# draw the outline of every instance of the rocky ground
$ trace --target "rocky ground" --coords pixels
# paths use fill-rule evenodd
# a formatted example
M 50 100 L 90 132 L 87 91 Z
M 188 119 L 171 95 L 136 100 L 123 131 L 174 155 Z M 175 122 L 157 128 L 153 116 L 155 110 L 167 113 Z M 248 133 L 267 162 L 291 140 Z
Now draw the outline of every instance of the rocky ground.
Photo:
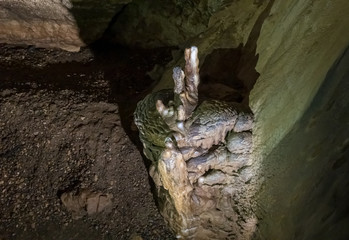
M 105 49 L 101 48 L 84 49 L 78 53 L 4 45 L 0 45 L 0 239 L 175 239 L 159 214 L 154 201 L 148 176 L 143 158 L 134 143 L 138 143 L 137 133 L 132 125 L 132 113 L 138 100 L 144 96 L 154 81 L 145 75 L 157 64 L 164 65 L 170 60 L 170 49 L 161 49 L 157 51 L 128 50 L 118 47 Z

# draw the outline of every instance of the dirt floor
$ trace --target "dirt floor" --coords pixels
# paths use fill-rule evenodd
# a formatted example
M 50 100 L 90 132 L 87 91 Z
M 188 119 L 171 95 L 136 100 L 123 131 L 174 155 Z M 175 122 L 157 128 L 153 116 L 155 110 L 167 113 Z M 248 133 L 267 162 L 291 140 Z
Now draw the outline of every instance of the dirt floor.
M 132 125 L 132 114 L 136 104 L 149 90 L 154 82 L 145 74 L 157 64 L 164 65 L 171 60 L 171 49 L 145 50 L 134 50 L 118 47 L 108 47 L 97 45 L 90 49 L 84 49 L 77 53 L 69 53 L 64 51 L 39 49 L 31 47 L 10 46 L 2 44 L 0 48 L 0 240 L 21 239 L 175 239 L 157 210 L 151 190 L 151 186 L 146 169 L 146 163 L 141 156 L 137 133 Z

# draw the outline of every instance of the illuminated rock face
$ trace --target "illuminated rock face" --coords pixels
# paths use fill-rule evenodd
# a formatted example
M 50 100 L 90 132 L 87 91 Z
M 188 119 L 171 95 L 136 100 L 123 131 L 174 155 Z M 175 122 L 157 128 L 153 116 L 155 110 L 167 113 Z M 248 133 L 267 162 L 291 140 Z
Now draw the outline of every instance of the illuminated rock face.
M 233 5 L 215 13 L 210 19 L 209 29 L 189 41 L 200 49 L 200 60 L 205 62 L 210 53 L 223 48 L 235 48 L 241 44 L 244 49 L 258 56 L 256 63 L 253 67 L 258 73 L 259 77 L 254 85 L 244 80 L 252 89 L 248 96 L 250 107 L 254 114 L 252 165 L 246 171 L 250 168 L 257 169 L 250 172 L 257 175 L 251 179 L 248 189 L 254 185 L 259 190 L 243 192 L 249 196 L 255 192 L 255 196 L 244 198 L 255 200 L 259 223 L 258 235 L 263 239 L 330 239 L 337 235 L 344 239 L 348 238 L 349 233 L 344 230 L 348 224 L 344 217 L 339 216 L 341 212 L 347 212 L 347 191 L 343 191 L 348 181 L 340 176 L 348 170 L 347 158 L 348 151 L 343 151 L 348 142 L 343 122 L 348 122 L 346 115 L 346 99 L 338 97 L 345 92 L 344 79 L 341 87 L 334 80 L 324 82 L 331 68 L 348 46 L 349 32 L 349 20 L 346 16 L 349 8 L 349 2 L 344 0 L 332 2 L 320 0 L 315 1 L 264 1 L 258 6 L 248 1 L 235 1 Z M 170 80 L 173 65 L 183 65 L 183 60 L 178 58 L 165 71 L 156 89 L 168 88 L 173 84 Z M 314 99 L 316 94 L 323 95 L 338 87 L 335 93 L 325 101 L 320 98 Z M 244 69 L 236 74 L 244 81 L 243 74 L 249 72 Z M 186 166 L 191 170 L 199 171 L 195 164 L 192 168 L 188 161 Z M 245 136 L 233 137 L 232 142 L 239 141 Z M 221 179 L 221 174 L 215 173 L 215 179 Z M 317 126 L 310 131 L 307 124 Z M 312 117 L 303 118 L 306 112 Z M 228 144 L 229 149 L 238 149 Z M 314 110 L 313 104 L 320 106 Z M 252 9 L 254 14 L 248 14 Z
M 0 2 L 0 42 L 4 43 L 34 45 L 38 47 L 55 48 L 59 48 L 71 51 L 78 51 L 80 47 L 90 43 L 100 38 L 115 14 L 121 9 L 123 5 L 132 0 L 110 0 L 101 4 L 100 1 L 90 0 L 85 1 L 73 0 L 4 0 Z
M 149 95 L 139 103 L 135 113 L 135 122 L 140 131 L 140 137 L 144 146 L 144 153 L 152 162 L 150 173 L 156 185 L 162 214 L 179 238 L 190 239 L 224 239 L 228 238 L 245 239 L 250 239 L 255 230 L 257 220 L 250 205 L 248 184 L 253 176 L 253 170 L 248 167 L 252 165 L 250 156 L 252 144 L 252 130 L 253 117 L 250 111 L 239 104 L 222 102 L 213 100 L 205 101 L 198 105 L 198 96 L 199 74 L 197 52 L 197 48 L 193 47 L 185 51 L 186 66 L 184 71 L 175 67 L 173 77 L 175 83 L 174 94 L 170 89 Z
M 255 85 L 244 78 L 251 68 L 246 68 L 250 59 L 241 62 L 245 65 L 235 73 L 252 91 L 248 93 L 249 105 L 254 114 L 253 141 L 253 152 L 250 154 L 251 131 L 246 130 L 239 132 L 226 125 L 240 113 L 239 108 L 226 106 L 228 121 L 221 117 L 218 122 L 206 121 L 212 128 L 200 121 L 205 117 L 214 115 L 223 103 L 213 101 L 204 103 L 193 109 L 193 114 L 186 119 L 181 115 L 183 124 L 176 125 L 171 117 L 165 120 L 171 113 L 184 103 L 178 102 L 181 91 L 181 81 L 177 81 L 176 92 L 164 90 L 146 97 L 138 106 L 136 115 L 146 156 L 154 162 L 150 172 L 158 187 L 158 192 L 163 213 L 177 231 L 183 236 L 194 236 L 200 232 L 209 236 L 216 234 L 234 235 L 236 229 L 253 229 L 255 217 L 248 211 L 251 198 L 258 204 L 259 218 L 265 221 L 259 223 L 259 233 L 266 239 L 293 239 L 295 235 L 308 239 L 331 239 L 343 223 L 339 220 L 342 212 L 347 212 L 347 208 L 338 209 L 340 195 L 348 191 L 336 191 L 347 185 L 347 180 L 338 180 L 333 176 L 348 168 L 347 160 L 347 144 L 346 131 L 342 131 L 343 123 L 348 122 L 339 106 L 347 104 L 347 99 L 337 100 L 338 92 L 334 93 L 327 106 L 319 107 L 319 112 L 330 112 L 321 119 L 315 113 L 309 124 L 317 126 L 316 130 L 324 135 L 304 138 L 304 132 L 308 133 L 311 129 L 299 122 L 309 107 L 335 61 L 348 45 L 349 33 L 349 19 L 347 15 L 349 4 L 348 0 L 262 1 L 249 0 L 205 1 L 166 1 L 157 0 L 158 5 L 151 7 L 149 1 L 134 0 L 120 15 L 112 29 L 119 43 L 144 47 L 185 46 L 189 42 L 199 47 L 201 61 L 206 63 L 210 55 L 216 51 L 221 55 L 224 49 L 236 49 L 241 45 L 244 51 L 258 57 L 251 69 L 256 69 L 259 77 Z M 58 47 L 70 50 L 76 50 L 95 36 L 92 32 L 86 35 L 76 27 L 88 26 L 83 17 L 74 18 L 85 11 L 81 4 L 91 4 L 92 1 L 78 1 L 73 5 L 68 1 L 2 0 L 0 4 L 0 42 L 32 44 L 45 47 Z M 182 58 L 174 54 L 174 61 L 167 66 L 156 89 L 172 88 L 173 83 L 171 79 L 173 65 L 184 65 Z M 298 128 L 297 144 L 285 138 Z M 330 167 L 327 153 L 338 154 L 336 162 Z M 238 226 L 230 233 L 225 226 L 232 222 L 236 222 Z M 251 186 L 261 186 L 256 197 Z M 224 71 L 211 71 L 217 67 L 208 65 L 208 69 L 215 74 Z M 181 80 L 181 71 L 176 70 L 175 79 Z M 113 1 L 103 2 L 97 1 L 100 7 Z M 323 92 L 329 92 L 329 86 L 323 86 Z M 319 123 L 334 118 L 323 126 Z M 234 179 L 233 183 L 223 183 L 228 179 Z M 156 108 L 157 100 L 163 100 L 161 104 Z M 244 220 L 238 214 L 246 212 Z M 305 194 L 309 192 L 315 195 L 311 198 Z M 318 197 L 310 190 L 319 191 Z M 324 233 L 313 237 L 313 232 Z M 225 61 L 236 61 L 233 57 Z M 239 222 L 246 222 L 245 228 Z M 167 136 L 174 141 L 166 141 Z M 226 163 L 221 159 L 231 159 Z M 173 104 L 168 103 L 170 99 L 174 100 Z M 203 136 L 199 140 L 194 136 Z M 343 85 L 340 89 L 348 89 Z

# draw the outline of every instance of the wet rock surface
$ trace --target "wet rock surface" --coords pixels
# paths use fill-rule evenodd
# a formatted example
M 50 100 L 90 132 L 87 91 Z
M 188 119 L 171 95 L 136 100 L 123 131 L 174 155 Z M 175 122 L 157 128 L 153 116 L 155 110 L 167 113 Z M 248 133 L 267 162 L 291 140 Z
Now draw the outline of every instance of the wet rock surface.
M 88 51 L 73 54 L 59 51 L 15 48 L 1 46 L 1 50 L 0 129 L 0 239 L 131 239 L 174 239 L 173 235 L 167 228 L 154 203 L 144 162 L 138 150 L 131 142 L 122 125 L 121 112 L 118 102 L 122 105 L 132 107 L 132 101 L 126 99 L 126 95 L 121 95 L 115 87 L 111 96 L 111 85 L 124 85 L 116 80 L 131 78 L 146 69 L 131 71 L 127 64 L 119 66 L 116 60 L 110 65 L 97 64 L 94 56 Z M 112 64 L 117 71 L 114 82 L 110 83 L 106 78 L 111 75 Z M 65 68 L 66 64 L 60 60 L 71 62 L 75 69 Z M 144 89 L 149 82 L 145 81 L 137 87 Z M 135 90 L 130 86 L 129 90 L 136 99 Z M 15 60 L 23 58 L 23 62 Z M 74 59 L 80 61 L 72 63 Z
M 144 153 L 152 162 L 150 169 L 150 174 L 156 184 L 161 213 L 180 239 L 251 239 L 256 230 L 257 218 L 253 211 L 253 201 L 249 184 L 255 173 L 254 169 L 249 167 L 253 164 L 250 154 L 252 150 L 252 137 L 253 115 L 246 106 L 236 103 L 231 103 L 215 100 L 205 100 L 199 104 L 198 86 L 200 82 L 198 65 L 197 48 L 192 47 L 185 50 L 185 57 L 186 63 L 184 71 L 177 67 L 173 69 L 173 77 L 175 84 L 173 93 L 170 89 L 151 94 L 138 103 L 135 113 L 135 122 L 140 131 L 140 137 L 143 143 Z

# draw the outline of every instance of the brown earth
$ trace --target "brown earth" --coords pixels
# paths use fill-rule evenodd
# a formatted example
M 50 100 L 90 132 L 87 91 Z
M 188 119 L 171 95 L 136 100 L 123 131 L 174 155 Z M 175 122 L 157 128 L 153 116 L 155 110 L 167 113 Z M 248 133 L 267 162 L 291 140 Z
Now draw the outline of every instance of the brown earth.
M 170 232 L 155 205 L 148 176 L 143 158 L 134 143 L 138 144 L 137 132 L 132 127 L 132 113 L 138 100 L 142 98 L 154 82 L 145 74 L 156 64 L 165 65 L 170 59 L 170 49 L 150 50 L 132 50 L 118 47 L 106 50 L 84 49 L 78 53 L 70 53 L 58 50 L 50 50 L 4 45 L 0 46 L 0 239 L 171 239 L 175 236 Z M 94 213 L 89 210 L 90 206 L 77 202 L 73 204 L 77 212 L 69 211 L 61 200 L 61 196 L 68 193 L 75 197 L 86 192 L 111 199 L 111 205 Z M 102 206 L 102 197 L 95 204 Z

